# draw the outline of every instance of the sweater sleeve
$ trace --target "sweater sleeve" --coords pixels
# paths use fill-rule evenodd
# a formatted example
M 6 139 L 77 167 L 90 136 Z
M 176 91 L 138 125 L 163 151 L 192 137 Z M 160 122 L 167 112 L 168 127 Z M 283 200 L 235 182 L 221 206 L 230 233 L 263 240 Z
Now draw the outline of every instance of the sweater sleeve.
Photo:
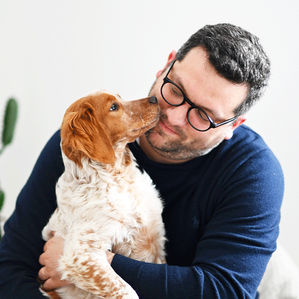
M 224 299 L 255 298 L 257 289 L 271 255 L 275 249 L 279 230 L 280 210 L 284 188 L 283 175 L 279 163 L 270 151 L 264 151 L 250 158 L 236 168 L 225 171 L 230 176 L 224 176 L 219 182 L 222 195 L 216 200 L 213 214 L 204 228 L 204 232 L 199 238 L 193 262 L 190 266 L 186 267 L 171 265 L 158 265 L 136 261 L 119 255 L 115 256 L 112 262 L 112 266 L 116 272 L 132 285 L 142 299 L 159 298 L 189 298 L 219 298 Z
M 55 184 L 63 169 L 60 151 L 60 139 L 58 131 L 49 141 L 43 150 L 28 180 L 19 195 L 16 203 L 16 207 L 12 215 L 7 221 L 4 228 L 5 233 L 0 243 L 0 298 L 5 298 L 9 299 L 16 298 L 40 299 L 45 298 L 39 291 L 39 285 L 37 281 L 37 274 L 40 268 L 38 261 L 40 255 L 44 244 L 41 235 L 41 231 L 56 207 Z

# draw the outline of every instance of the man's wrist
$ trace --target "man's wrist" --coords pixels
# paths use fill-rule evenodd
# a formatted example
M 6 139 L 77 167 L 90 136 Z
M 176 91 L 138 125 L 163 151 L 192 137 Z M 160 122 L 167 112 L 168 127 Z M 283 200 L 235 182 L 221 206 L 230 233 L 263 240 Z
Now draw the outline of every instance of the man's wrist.
M 113 259 L 115 254 L 110 251 L 106 251 L 107 259 L 110 265 L 111 265 Z

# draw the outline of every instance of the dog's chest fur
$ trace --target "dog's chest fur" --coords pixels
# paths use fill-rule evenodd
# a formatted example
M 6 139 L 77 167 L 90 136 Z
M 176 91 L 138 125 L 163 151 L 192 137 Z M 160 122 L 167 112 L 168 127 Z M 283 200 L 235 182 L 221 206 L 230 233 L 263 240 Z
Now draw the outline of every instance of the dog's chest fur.
M 141 173 L 136 166 L 136 162 L 132 159 L 131 164 L 125 167 L 104 167 L 99 163 L 89 160 L 83 160 L 83 166 L 81 169 L 64 156 L 65 171 L 58 181 L 56 188 L 58 209 L 54 213 L 49 221 L 48 228 L 44 230 L 43 236 L 47 241 L 50 231 L 55 231 L 57 235 L 65 238 L 69 235 L 77 234 L 79 232 L 93 232 L 88 235 L 93 241 L 93 247 L 101 247 L 105 245 L 110 249 L 124 255 L 134 257 L 132 254 L 132 248 L 137 231 L 145 227 L 150 227 L 153 221 L 162 211 L 162 205 L 158 193 L 155 189 L 149 176 L 145 173 Z M 110 240 L 107 244 L 103 244 L 102 227 L 106 227 L 107 236 L 110 235 Z M 97 233 L 100 229 L 100 238 Z M 102 242 L 102 244 L 95 244 L 98 242 Z M 113 226 L 108 224 L 113 222 Z

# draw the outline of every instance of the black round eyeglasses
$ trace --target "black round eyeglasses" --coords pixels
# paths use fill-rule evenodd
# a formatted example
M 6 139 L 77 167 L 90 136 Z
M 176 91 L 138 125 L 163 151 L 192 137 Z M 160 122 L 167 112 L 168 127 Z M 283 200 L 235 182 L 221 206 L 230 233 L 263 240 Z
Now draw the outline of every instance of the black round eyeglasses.
M 216 128 L 226 124 L 232 122 L 237 119 L 238 115 L 219 123 L 214 122 L 204 109 L 196 105 L 190 100 L 188 98 L 184 93 L 182 89 L 174 82 L 168 78 L 168 76 L 176 60 L 174 60 L 171 64 L 168 71 L 163 80 L 163 84 L 162 84 L 160 92 L 162 97 L 165 102 L 172 106 L 180 106 L 187 102 L 190 106 L 187 112 L 187 118 L 188 122 L 195 130 L 203 132 L 207 131 L 212 128 Z

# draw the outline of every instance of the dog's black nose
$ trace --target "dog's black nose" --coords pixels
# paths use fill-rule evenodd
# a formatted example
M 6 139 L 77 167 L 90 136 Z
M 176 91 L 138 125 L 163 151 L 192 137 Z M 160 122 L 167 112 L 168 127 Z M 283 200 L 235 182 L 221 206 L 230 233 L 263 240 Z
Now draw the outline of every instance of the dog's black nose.
M 153 104 L 157 104 L 158 102 L 156 97 L 154 96 L 153 96 L 149 98 L 149 103 Z

